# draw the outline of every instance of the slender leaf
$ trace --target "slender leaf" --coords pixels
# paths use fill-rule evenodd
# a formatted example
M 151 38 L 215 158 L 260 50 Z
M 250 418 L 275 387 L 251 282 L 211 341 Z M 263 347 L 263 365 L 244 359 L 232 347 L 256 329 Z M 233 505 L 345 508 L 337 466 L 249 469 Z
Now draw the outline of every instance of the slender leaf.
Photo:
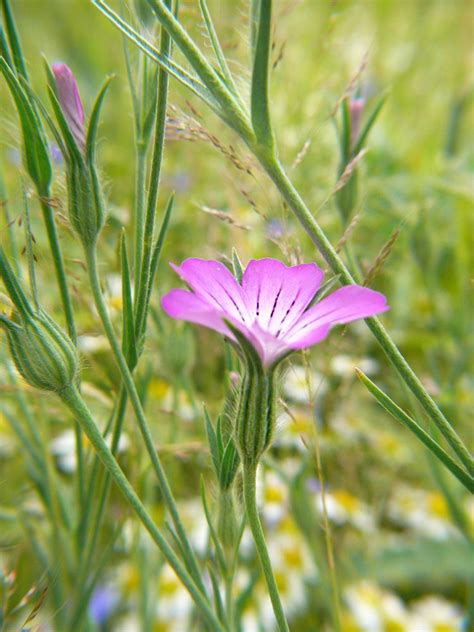
M 18 33 L 16 27 L 13 13 L 11 9 L 9 0 L 2 0 L 2 6 L 6 28 L 14 65 L 17 73 L 21 76 L 28 80 L 25 58 L 24 58 Z
M 204 405 L 204 410 L 206 429 L 209 444 L 211 453 L 211 457 L 217 477 L 219 475 L 221 464 L 221 454 L 217 440 L 217 436 L 213 426 L 206 406 Z
M 472 494 L 474 491 L 474 479 L 458 465 L 440 445 L 415 421 L 410 417 L 387 395 L 380 389 L 360 370 L 356 369 L 357 375 L 369 391 L 383 408 L 389 412 L 394 418 L 405 426 L 418 437 L 418 438 Z
M 356 156 L 362 149 L 369 133 L 379 114 L 386 100 L 386 94 L 379 99 L 379 100 L 373 109 L 361 131 L 356 143 L 352 152 L 352 156 Z
M 274 144 L 274 140 L 272 127 L 270 119 L 269 96 L 269 80 L 271 45 L 271 24 L 272 0 L 260 0 L 260 5 L 258 19 L 257 38 L 255 46 L 255 53 L 253 62 L 253 66 L 251 90 L 251 115 L 253 128 L 258 141 L 272 150 Z
M 230 437 L 225 449 L 222 459 L 219 475 L 219 480 L 221 487 L 225 490 L 229 488 L 233 481 L 239 465 L 240 463 L 240 458 L 232 438 Z
M 126 234 L 123 230 L 120 241 L 120 251 L 122 282 L 123 321 L 123 335 L 122 346 L 124 354 L 127 359 L 130 366 L 135 367 L 137 360 L 137 352 L 135 334 L 135 328 L 133 308 L 133 304 L 130 271 L 127 249 Z
M 87 134 L 86 145 L 86 153 L 89 164 L 94 164 L 95 158 L 96 139 L 101 109 L 108 89 L 113 77 L 108 77 L 102 85 L 96 98 L 91 112 Z

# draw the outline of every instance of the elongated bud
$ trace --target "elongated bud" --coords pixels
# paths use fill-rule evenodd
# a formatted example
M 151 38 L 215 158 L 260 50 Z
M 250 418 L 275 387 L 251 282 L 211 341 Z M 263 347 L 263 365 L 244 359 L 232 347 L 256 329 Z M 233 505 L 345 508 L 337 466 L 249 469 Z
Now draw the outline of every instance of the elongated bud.
M 361 126 L 362 117 L 366 102 L 364 98 L 360 97 L 350 98 L 349 106 L 350 120 L 351 131 L 350 135 L 351 141 L 351 150 L 353 150 L 355 146 L 358 139 Z
M 90 116 L 89 126 L 86 134 L 84 110 L 82 104 L 76 79 L 70 68 L 66 64 L 58 63 L 51 68 L 46 64 L 51 101 L 61 130 L 66 151 L 69 217 L 72 225 L 86 248 L 94 245 L 105 220 L 104 203 L 100 180 L 95 163 L 95 145 L 100 109 L 110 80 L 104 83 L 97 97 Z
M 55 63 L 52 67 L 56 83 L 56 90 L 58 99 L 70 130 L 78 146 L 84 155 L 85 149 L 85 139 L 84 112 L 76 79 L 71 69 L 65 63 Z
M 39 389 L 58 392 L 71 385 L 76 379 L 79 364 L 76 349 L 69 338 L 49 316 L 43 312 L 22 319 L 19 323 L 1 316 L 0 325 L 6 332 L 11 354 L 17 369 L 28 384 Z

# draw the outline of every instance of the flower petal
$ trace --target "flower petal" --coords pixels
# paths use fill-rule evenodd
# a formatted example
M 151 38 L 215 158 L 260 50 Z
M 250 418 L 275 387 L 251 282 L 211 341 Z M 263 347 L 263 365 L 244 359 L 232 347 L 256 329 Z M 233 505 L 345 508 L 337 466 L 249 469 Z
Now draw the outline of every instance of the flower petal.
M 205 326 L 227 336 L 233 337 L 222 319 L 223 313 L 221 311 L 211 308 L 208 303 L 193 293 L 182 289 L 174 289 L 164 296 L 161 301 L 162 308 L 169 316 L 175 319 L 188 321 Z
M 293 348 L 303 348 L 317 343 L 324 339 L 333 325 L 347 323 L 357 319 L 369 317 L 388 310 L 385 296 L 368 288 L 356 285 L 348 285 L 337 290 L 308 310 L 295 324 L 285 337 L 285 342 Z
M 292 267 L 288 267 L 278 260 L 267 258 L 249 262 L 243 276 L 242 283 L 248 310 L 255 318 L 260 327 L 276 335 L 289 330 L 302 314 L 315 295 L 321 284 L 324 273 L 316 264 L 303 264 Z
M 198 297 L 208 304 L 209 309 L 220 310 L 237 321 L 251 324 L 243 297 L 242 289 L 226 266 L 217 261 L 189 258 L 184 261 L 180 266 L 171 265 L 180 277 L 188 284 Z

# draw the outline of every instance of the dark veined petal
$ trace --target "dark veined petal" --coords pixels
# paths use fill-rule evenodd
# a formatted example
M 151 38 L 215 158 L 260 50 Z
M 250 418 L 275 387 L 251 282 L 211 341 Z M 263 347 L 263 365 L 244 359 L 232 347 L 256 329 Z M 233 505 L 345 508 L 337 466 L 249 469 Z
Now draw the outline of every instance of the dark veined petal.
M 267 331 L 277 336 L 290 329 L 303 313 L 315 295 L 321 284 L 324 274 L 322 270 L 313 263 L 288 267 L 278 260 L 268 258 L 250 261 L 243 275 L 242 285 L 248 310 L 262 329 Z
M 311 346 L 324 339 L 333 325 L 347 323 L 355 320 L 372 316 L 384 312 L 389 309 L 385 296 L 368 288 L 356 285 L 350 285 L 340 288 L 305 312 L 285 336 L 285 342 L 292 348 L 303 348 Z

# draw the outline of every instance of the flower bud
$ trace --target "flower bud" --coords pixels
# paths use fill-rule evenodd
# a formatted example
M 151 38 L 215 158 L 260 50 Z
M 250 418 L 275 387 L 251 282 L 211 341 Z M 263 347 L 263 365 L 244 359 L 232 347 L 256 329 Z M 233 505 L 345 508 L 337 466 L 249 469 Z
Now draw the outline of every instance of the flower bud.
M 20 324 L 4 317 L 0 317 L 0 324 L 6 332 L 11 354 L 17 369 L 26 382 L 34 387 L 44 390 L 59 392 L 75 382 L 78 370 L 78 359 L 75 347 L 69 338 L 50 317 L 43 312 L 21 319 Z
M 85 153 L 85 141 L 84 112 L 76 79 L 71 69 L 65 63 L 55 63 L 52 67 L 56 83 L 57 96 L 70 130 L 76 142 L 82 153 Z
M 349 109 L 351 129 L 351 136 L 350 140 L 351 144 L 351 150 L 353 150 L 357 142 L 359 135 L 362 117 L 366 102 L 364 98 L 360 97 L 350 98 Z
M 69 218 L 74 229 L 86 247 L 95 243 L 105 221 L 105 214 L 100 185 L 95 172 L 86 165 L 71 161 L 67 168 L 68 202 Z

